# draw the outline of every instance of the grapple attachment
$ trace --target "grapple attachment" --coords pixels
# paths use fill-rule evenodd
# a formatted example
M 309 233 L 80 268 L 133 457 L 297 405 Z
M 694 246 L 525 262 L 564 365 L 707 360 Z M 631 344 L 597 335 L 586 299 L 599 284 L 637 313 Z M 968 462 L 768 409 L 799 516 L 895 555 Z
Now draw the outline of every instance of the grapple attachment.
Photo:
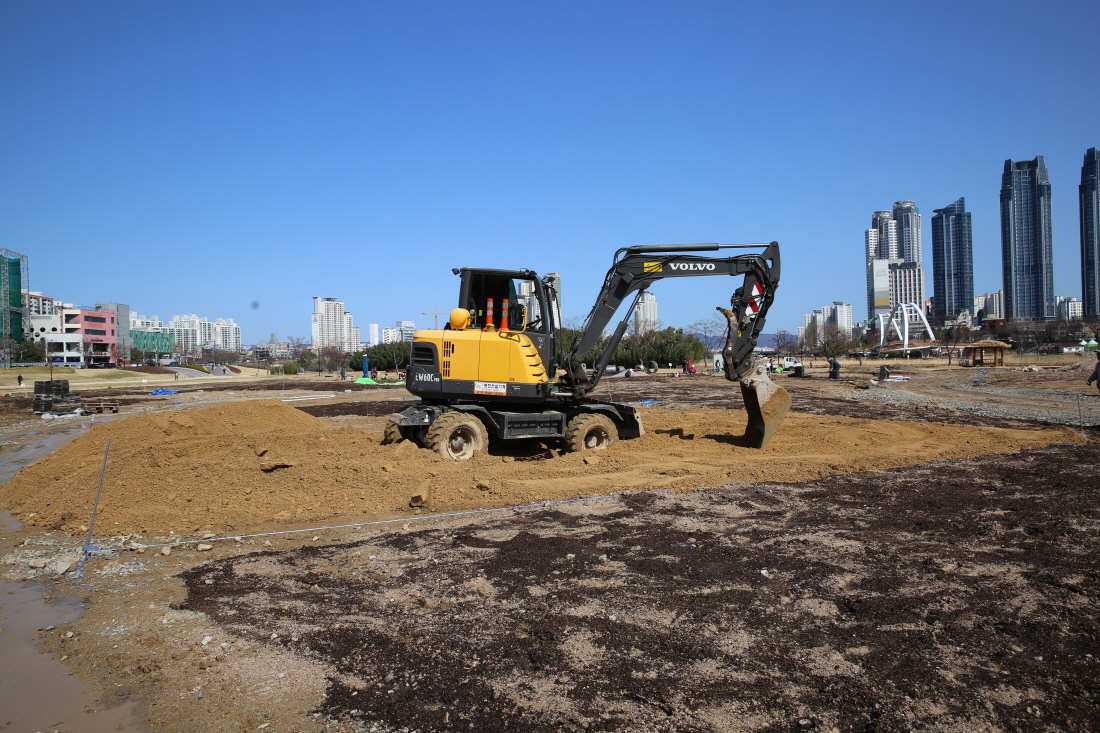
M 763 363 L 755 359 L 752 352 L 764 322 L 763 317 L 770 305 L 774 287 L 770 289 L 758 284 L 763 280 L 755 272 L 746 275 L 746 285 L 737 289 L 731 300 L 732 309 L 717 308 L 728 320 L 727 340 L 723 352 L 726 379 L 739 382 L 745 407 L 748 414 L 748 421 L 743 441 L 750 448 L 764 448 L 781 423 L 792 403 L 790 396 L 784 388 L 772 382 Z
M 741 391 L 745 407 L 748 414 L 748 421 L 744 438 L 749 448 L 764 448 L 783 420 L 792 403 L 789 393 L 782 387 L 772 382 L 763 363 L 756 362 L 751 371 L 741 377 L 740 382 Z

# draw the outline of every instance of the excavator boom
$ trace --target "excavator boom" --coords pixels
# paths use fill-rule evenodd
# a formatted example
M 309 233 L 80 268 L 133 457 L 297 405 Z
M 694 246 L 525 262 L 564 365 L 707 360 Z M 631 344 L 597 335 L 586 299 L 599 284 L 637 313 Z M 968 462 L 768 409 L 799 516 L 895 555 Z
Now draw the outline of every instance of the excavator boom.
M 766 244 L 723 245 L 718 243 L 637 246 L 618 250 L 594 305 L 564 361 L 565 374 L 560 381 L 558 396 L 581 399 L 595 388 L 629 325 L 630 316 L 642 294 L 652 283 L 664 278 L 726 275 L 744 277 L 742 284 L 734 291 L 729 309 L 717 307 L 727 317 L 728 329 L 723 355 L 726 379 L 739 382 L 749 419 L 744 441 L 750 447 L 763 448 L 782 421 L 791 404 L 789 393 L 771 381 L 764 366 L 755 363 L 752 355 L 764 326 L 766 314 L 773 301 L 780 274 L 780 256 L 778 242 Z M 586 370 L 581 359 L 596 343 L 621 305 L 633 293 L 637 293 L 593 369 Z M 763 249 L 760 253 L 720 257 L 698 256 L 688 252 L 708 252 L 737 249 Z

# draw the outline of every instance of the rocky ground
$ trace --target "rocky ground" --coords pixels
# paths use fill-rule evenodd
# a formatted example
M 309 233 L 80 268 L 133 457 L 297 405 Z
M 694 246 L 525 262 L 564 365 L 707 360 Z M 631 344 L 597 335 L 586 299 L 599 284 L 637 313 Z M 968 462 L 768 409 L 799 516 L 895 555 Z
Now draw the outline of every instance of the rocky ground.
M 38 634 L 40 647 L 98 686 L 101 704 L 137 699 L 153 731 L 521 730 L 540 731 L 905 731 L 1094 730 L 1100 672 L 1098 443 L 1067 436 L 1006 454 L 953 457 L 877 470 L 836 469 L 809 480 L 725 482 L 695 491 L 623 491 L 595 482 L 588 493 L 606 498 L 441 518 L 406 514 L 372 517 L 386 524 L 228 540 L 142 549 L 92 559 L 82 585 L 71 575 L 82 541 L 58 531 L 18 530 L 6 533 L 5 573 L 48 581 L 51 594 L 76 594 L 88 603 L 81 620 Z M 830 383 L 820 379 L 783 381 L 802 415 L 1043 432 L 1033 400 L 1048 388 L 1005 372 L 972 399 L 922 394 L 919 384 L 952 384 L 968 374 L 955 371 L 882 386 Z M 612 398 L 686 412 L 740 406 L 735 386 L 715 377 L 679 379 L 640 377 L 604 382 Z M 352 394 L 302 408 L 341 428 L 379 418 L 379 401 Z M 992 414 L 978 396 L 996 398 L 1019 407 L 1017 414 Z M 1056 395 L 1041 418 L 1062 416 Z

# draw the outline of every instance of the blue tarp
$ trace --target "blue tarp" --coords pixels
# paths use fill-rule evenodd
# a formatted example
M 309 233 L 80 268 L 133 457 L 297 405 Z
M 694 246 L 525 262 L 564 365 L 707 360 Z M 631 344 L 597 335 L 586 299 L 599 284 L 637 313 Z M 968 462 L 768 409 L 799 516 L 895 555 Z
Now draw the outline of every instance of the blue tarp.
M 163 388 L 159 388 L 149 392 L 148 394 L 151 395 L 163 396 L 179 394 L 176 391 Z

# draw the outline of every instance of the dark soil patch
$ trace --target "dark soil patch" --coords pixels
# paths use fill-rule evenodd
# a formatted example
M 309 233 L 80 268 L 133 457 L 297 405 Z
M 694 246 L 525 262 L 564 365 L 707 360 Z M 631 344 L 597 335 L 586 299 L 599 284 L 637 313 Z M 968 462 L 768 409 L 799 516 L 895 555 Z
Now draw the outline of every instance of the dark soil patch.
M 285 380 L 279 379 L 266 379 L 258 381 L 250 381 L 239 382 L 235 380 L 227 380 L 215 383 L 204 383 L 194 389 L 202 389 L 209 392 L 224 391 L 272 391 L 295 390 L 328 392 L 350 390 L 354 392 L 369 391 L 395 388 L 375 385 L 368 385 L 356 384 L 353 380 L 325 379 L 319 379 L 292 377 Z
M 683 494 L 633 494 L 599 502 L 566 505 L 467 524 L 379 535 L 367 541 L 251 554 L 208 563 L 181 574 L 188 592 L 184 607 L 207 614 L 234 634 L 321 660 L 334 667 L 322 712 L 426 731 L 722 731 L 1093 730 L 1100 696 L 1100 479 L 1100 444 L 1066 444 L 1014 454 L 839 476 L 801 484 L 737 484 Z

